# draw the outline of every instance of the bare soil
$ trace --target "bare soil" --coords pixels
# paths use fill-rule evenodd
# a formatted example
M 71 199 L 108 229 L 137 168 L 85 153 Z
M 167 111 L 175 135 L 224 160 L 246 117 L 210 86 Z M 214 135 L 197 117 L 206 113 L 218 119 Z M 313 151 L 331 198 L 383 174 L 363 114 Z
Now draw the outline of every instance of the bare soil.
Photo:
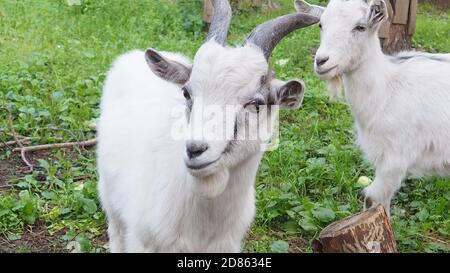
M 33 225 L 24 226 L 23 233 L 20 238 L 10 238 L 0 235 L 0 253 L 11 252 L 28 252 L 51 253 L 63 253 L 68 251 L 65 247 L 66 243 L 61 241 L 60 237 L 68 231 L 63 229 L 53 234 L 50 234 L 45 224 L 46 223 L 38 222 Z M 13 152 L 8 159 L 0 160 L 0 199 L 3 192 L 11 189 L 11 181 L 25 176 L 30 173 L 29 168 L 22 160 L 19 152 Z M 39 152 L 27 153 L 27 158 L 33 166 L 38 166 L 38 159 L 51 160 L 51 151 L 41 151 Z M 107 243 L 106 229 L 101 235 L 91 241 L 96 246 L 101 246 Z M 64 149 L 64 152 L 68 158 L 76 158 L 80 154 L 74 149 Z M 7 150 L 11 150 L 15 147 L 2 147 L 0 150 L 0 155 L 6 154 Z
M 64 247 L 58 239 L 64 234 L 65 234 L 65 230 L 63 229 L 52 235 L 48 231 L 44 223 L 39 222 L 33 225 L 27 225 L 24 229 L 24 231 L 20 239 L 15 240 L 11 240 L 0 235 L 0 252 L 8 253 L 13 252 L 28 252 L 51 253 L 58 253 L 67 252 Z

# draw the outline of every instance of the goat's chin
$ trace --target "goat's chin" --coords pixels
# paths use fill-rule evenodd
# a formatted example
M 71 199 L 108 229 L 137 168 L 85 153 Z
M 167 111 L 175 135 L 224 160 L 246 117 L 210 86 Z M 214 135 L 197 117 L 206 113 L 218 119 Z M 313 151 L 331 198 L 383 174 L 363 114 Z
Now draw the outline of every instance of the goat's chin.
M 228 169 L 223 169 L 208 176 L 203 177 L 191 176 L 192 180 L 191 183 L 193 191 L 197 194 L 206 198 L 214 198 L 220 196 L 225 190 L 227 186 L 229 179 L 230 174 Z
M 336 69 L 333 69 L 333 70 L 329 72 L 324 74 L 320 74 L 316 72 L 319 78 L 327 82 L 328 88 L 328 92 L 329 96 L 333 99 L 337 99 L 342 97 L 342 82 L 341 75 L 336 72 Z
M 328 81 L 334 78 L 335 78 L 340 76 L 336 73 L 336 69 L 332 69 L 334 70 L 327 72 L 329 73 L 321 74 L 316 71 L 316 75 L 322 80 Z
M 223 162 L 222 158 L 220 158 L 204 167 L 203 166 L 199 168 L 191 168 L 187 167 L 187 169 L 190 175 L 199 179 L 200 179 L 214 175 L 216 172 L 220 171 L 223 167 L 222 160 Z

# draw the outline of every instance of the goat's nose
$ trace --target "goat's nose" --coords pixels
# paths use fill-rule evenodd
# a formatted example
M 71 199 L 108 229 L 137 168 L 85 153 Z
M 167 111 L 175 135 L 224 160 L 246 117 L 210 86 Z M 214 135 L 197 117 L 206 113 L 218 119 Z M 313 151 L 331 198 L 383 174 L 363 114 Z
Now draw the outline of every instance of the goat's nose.
M 187 143 L 186 150 L 187 154 L 190 159 L 195 158 L 203 154 L 209 147 L 206 143 L 189 143 L 188 145 Z
M 325 64 L 329 59 L 329 57 L 317 57 L 316 60 L 316 65 L 319 67 Z

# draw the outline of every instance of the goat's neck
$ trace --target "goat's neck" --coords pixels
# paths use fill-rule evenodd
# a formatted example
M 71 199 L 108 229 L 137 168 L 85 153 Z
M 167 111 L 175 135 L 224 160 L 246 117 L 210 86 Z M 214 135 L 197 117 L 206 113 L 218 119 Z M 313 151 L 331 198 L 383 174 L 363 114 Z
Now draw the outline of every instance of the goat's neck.
M 361 127 L 369 126 L 373 116 L 377 114 L 377 110 L 383 107 L 387 98 L 390 96 L 385 91 L 386 82 L 390 77 L 394 69 L 393 65 L 389 60 L 387 56 L 383 53 L 377 37 L 371 42 L 372 46 L 366 50 L 370 52 L 358 67 L 355 69 L 342 75 L 346 98 L 356 121 Z
M 183 224 L 179 228 L 183 234 L 188 234 L 187 236 L 193 241 L 198 243 L 202 242 L 206 244 L 213 237 L 215 241 L 222 236 L 227 235 L 228 237 L 230 231 L 245 225 L 246 221 L 252 221 L 248 217 L 252 216 L 254 210 L 255 202 L 254 186 L 256 174 L 261 157 L 261 153 L 252 156 L 234 168 L 229 170 L 229 176 L 225 190 L 220 195 L 209 198 L 201 194 L 196 193 L 188 188 L 185 202 L 181 203 L 182 207 L 180 210 L 188 208 L 182 218 L 178 218 L 178 224 Z M 202 181 L 199 179 L 193 183 L 208 183 L 208 181 Z M 191 227 L 196 227 L 193 231 Z

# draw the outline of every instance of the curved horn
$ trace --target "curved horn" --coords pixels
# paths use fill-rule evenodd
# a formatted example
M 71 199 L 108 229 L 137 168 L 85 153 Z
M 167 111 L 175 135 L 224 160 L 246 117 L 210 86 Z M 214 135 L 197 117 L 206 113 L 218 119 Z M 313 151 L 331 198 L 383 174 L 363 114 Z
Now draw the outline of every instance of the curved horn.
M 244 44 L 251 43 L 260 48 L 263 52 L 267 60 L 278 43 L 287 35 L 293 31 L 297 29 L 309 26 L 318 22 L 320 19 L 319 17 L 309 14 L 299 12 L 297 13 L 281 16 L 275 19 L 266 22 L 260 25 L 256 28 L 253 31 L 248 37 L 244 43 Z
M 232 16 L 232 12 L 231 7 L 228 0 L 212 0 L 213 10 L 213 16 L 212 20 L 207 37 L 207 41 L 214 39 L 218 43 L 225 46 L 228 31 L 231 21 Z

